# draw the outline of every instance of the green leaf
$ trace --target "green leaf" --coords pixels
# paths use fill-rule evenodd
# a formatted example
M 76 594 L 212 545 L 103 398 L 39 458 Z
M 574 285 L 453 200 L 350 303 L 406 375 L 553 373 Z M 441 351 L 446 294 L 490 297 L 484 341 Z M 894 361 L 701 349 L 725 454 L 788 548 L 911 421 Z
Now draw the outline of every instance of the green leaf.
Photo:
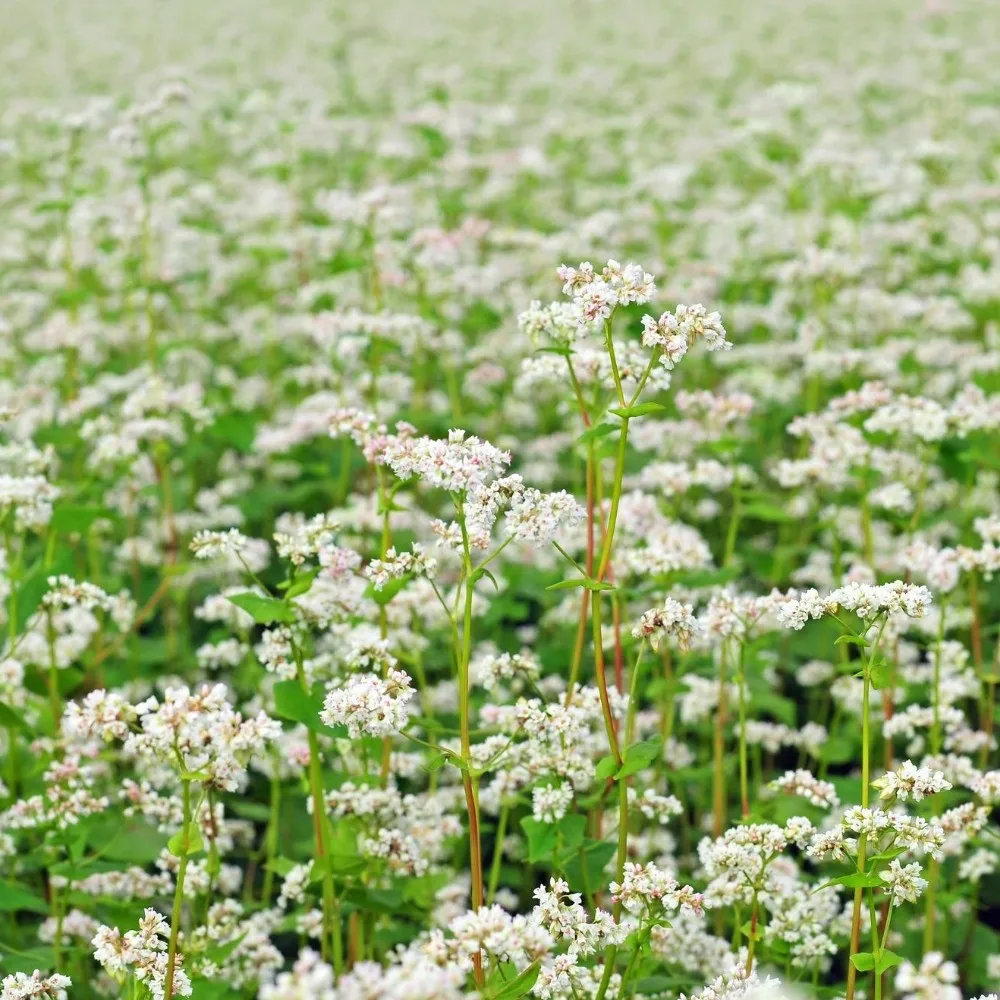
M 278 681 L 274 686 L 275 712 L 281 718 L 300 723 L 315 732 L 324 732 L 329 734 L 333 731 L 321 721 L 320 714 L 323 708 L 323 700 L 319 695 L 305 691 L 297 680 Z
M 753 502 L 741 507 L 742 515 L 746 518 L 775 523 L 788 522 L 794 519 L 786 509 L 775 504 L 763 502 Z
M 869 863 L 882 862 L 888 862 L 898 857 L 907 851 L 909 847 L 897 847 L 868 857 Z
M 3 880 L 0 884 L 0 911 L 6 912 L 27 911 L 43 914 L 49 913 L 49 907 L 45 900 L 38 896 L 31 890 L 17 883 Z
M 353 887 L 347 894 L 348 899 L 356 903 L 363 909 L 367 909 L 387 915 L 395 915 L 399 913 L 402 907 L 402 892 L 394 886 L 388 889 Z
M 363 595 L 372 600 L 379 606 L 385 606 L 408 585 L 412 578 L 412 574 L 405 574 L 401 577 L 387 581 L 380 590 L 376 590 L 372 584 L 367 585 Z
M 819 888 L 825 888 L 829 886 L 839 885 L 848 888 L 869 888 L 880 887 L 884 885 L 882 879 L 875 873 L 852 873 L 829 880 Z
M 863 972 L 872 971 L 875 966 L 875 957 L 873 953 L 869 952 L 855 954 L 851 956 L 851 962 L 859 972 Z
M 604 781 L 614 776 L 618 766 L 614 757 L 609 755 L 602 758 L 598 763 L 595 770 L 595 777 L 599 780 Z
M 535 820 L 533 817 L 525 817 L 519 822 L 528 840 L 529 856 L 530 863 L 535 864 L 545 861 L 550 861 L 557 841 L 556 826 Z
M 231 411 L 217 416 L 211 426 L 211 436 L 221 440 L 230 445 L 235 449 L 245 454 L 251 452 L 256 435 L 256 425 L 253 418 L 244 413 L 235 412 Z
M 288 624 L 293 623 L 296 619 L 294 610 L 283 601 L 267 597 L 263 597 L 251 592 L 243 592 L 229 597 L 230 602 L 234 604 L 251 615 L 257 624 L 270 624 L 276 622 Z
M 694 588 L 709 587 L 722 585 L 731 581 L 740 575 L 740 569 L 734 565 L 716 570 L 700 570 L 680 571 L 665 575 L 670 585 L 676 585 Z
M 661 404 L 653 402 L 648 402 L 625 408 L 610 408 L 608 412 L 625 419 L 629 419 L 646 415 L 653 413 L 666 411 L 666 407 Z
M 835 645 L 850 644 L 858 646 L 863 648 L 867 647 L 867 640 L 861 636 L 851 634 L 849 635 L 840 635 L 835 641 Z
M 582 850 L 578 850 L 574 857 L 564 862 L 564 874 L 574 891 L 582 891 L 585 887 L 591 890 L 608 881 L 604 870 L 616 853 L 617 847 L 614 842 L 587 838 L 584 842 Z
M 285 857 L 278 856 L 269 860 L 264 866 L 265 869 L 274 872 L 283 878 L 287 876 L 296 866 L 297 862 Z
M 206 958 L 215 964 L 220 964 L 236 950 L 246 937 L 246 932 L 233 940 L 222 944 L 215 945 L 206 949 L 202 954 Z
M 107 846 L 113 835 L 111 827 L 102 836 L 99 830 L 92 831 L 90 839 L 91 846 L 102 851 L 102 857 L 108 860 L 129 864 L 144 865 L 155 861 L 167 843 L 167 837 L 146 823 L 131 819 L 125 819 L 126 829 Z M 117 830 L 121 823 L 120 817 L 115 817 L 113 830 Z
M 888 660 L 883 656 L 879 656 L 871 666 L 869 670 L 869 675 L 872 686 L 877 690 L 881 690 L 891 686 L 892 678 L 892 667 Z
M 310 882 L 315 883 L 322 880 L 327 871 L 336 877 L 343 877 L 359 873 L 364 870 L 367 864 L 366 860 L 355 853 L 345 853 L 335 852 L 320 858 L 314 859 L 310 871 Z
M 183 830 L 179 831 L 170 838 L 167 844 L 168 851 L 176 857 L 180 858 L 186 855 L 189 857 L 204 850 L 204 844 L 200 830 L 195 824 L 191 824 L 189 831 L 189 836 L 185 839 Z
M 635 986 L 637 992 L 644 995 L 653 995 L 665 992 L 669 990 L 686 987 L 690 984 L 688 979 L 657 974 L 640 979 Z
M 431 910 L 437 903 L 437 893 L 448 884 L 449 876 L 447 872 L 438 872 L 416 877 L 405 878 L 400 881 L 404 901 L 412 903 L 424 910 Z
M 195 977 L 191 979 L 192 995 L 201 1000 L 236 1000 L 242 995 L 232 990 L 226 981 L 201 977 Z
M 616 589 L 614 585 L 606 581 L 600 581 L 587 577 L 581 577 L 576 579 L 561 581 L 555 584 L 550 585 L 545 589 L 550 591 L 557 590 L 564 590 L 584 588 L 593 591 L 612 591 Z
M 93 874 L 121 870 L 120 863 L 106 861 L 102 858 L 88 861 L 80 865 L 77 861 L 65 861 L 54 864 L 49 869 L 50 873 L 75 881 L 79 881 Z
M 243 818 L 260 822 L 267 822 L 270 817 L 270 807 L 265 803 L 246 798 L 234 797 L 226 803 L 226 807 Z
M 21 972 L 30 976 L 35 969 L 52 969 L 55 964 L 54 949 L 46 946 L 18 952 L 19 953 L 9 952 L 5 946 L 0 957 L 0 965 L 11 972 Z M 0 892 L 4 891 L 0 887 Z
M 32 729 L 18 712 L 4 704 L 0 702 L 0 726 L 9 729 L 17 729 L 31 733 Z
M 21 579 L 16 588 L 17 627 L 19 632 L 24 631 L 24 625 L 35 612 L 48 588 L 48 578 L 64 572 L 73 573 L 72 551 L 68 548 L 51 566 L 46 566 L 44 559 L 39 559 Z
M 740 928 L 742 934 L 748 939 L 759 941 L 764 937 L 760 926 L 754 927 L 751 921 L 747 920 Z
M 629 776 L 649 766 L 662 755 L 662 740 L 658 736 L 633 745 L 627 748 L 624 755 L 623 764 L 615 776 L 619 780 Z
M 307 571 L 298 573 L 288 584 L 284 589 L 286 599 L 291 599 L 301 595 L 307 593 L 310 589 L 319 572 L 319 568 L 314 568 Z
M 820 749 L 820 759 L 830 763 L 844 763 L 855 759 L 855 746 L 852 741 L 842 736 L 833 736 L 826 741 Z
M 540 963 L 536 961 L 512 980 L 508 982 L 496 992 L 489 994 L 490 1000 L 517 1000 L 531 991 L 538 977 L 540 970 Z
M 590 428 L 578 436 L 577 443 L 586 444 L 601 439 L 619 430 L 621 425 L 611 423 L 601 423 Z
M 61 504 L 55 506 L 49 525 L 50 529 L 63 534 L 77 533 L 82 534 L 97 520 L 108 515 L 108 509 L 95 505 Z
M 557 833 L 563 852 L 572 855 L 577 852 L 583 843 L 586 826 L 586 817 L 579 813 L 572 813 L 563 817 L 556 825 Z
M 797 707 L 794 701 L 776 693 L 771 688 L 766 690 L 753 692 L 752 699 L 754 708 L 760 712 L 765 712 L 773 716 L 781 722 L 792 728 L 796 728 Z
M 881 975 L 889 969 L 900 964 L 903 960 L 902 956 L 890 950 L 886 949 L 881 952 L 875 967 L 876 972 Z

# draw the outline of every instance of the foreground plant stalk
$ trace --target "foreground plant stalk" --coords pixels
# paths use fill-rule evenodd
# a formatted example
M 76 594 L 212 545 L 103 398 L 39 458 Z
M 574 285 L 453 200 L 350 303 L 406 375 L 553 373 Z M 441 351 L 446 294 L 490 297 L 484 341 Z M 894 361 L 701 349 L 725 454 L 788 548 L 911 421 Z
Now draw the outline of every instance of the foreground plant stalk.
M 867 810 L 870 803 L 870 770 L 871 748 L 870 717 L 870 699 L 872 683 L 871 671 L 874 664 L 886 622 L 883 617 L 863 667 L 862 734 L 862 773 L 861 806 Z M 858 953 L 860 946 L 861 911 L 864 889 L 858 885 L 854 893 L 845 1000 L 854 1000 L 856 986 L 857 970 L 853 962 L 853 956 Z M 858 839 L 857 872 L 864 874 L 867 858 L 867 834 L 862 832 Z M 876 972 L 875 979 L 880 981 L 881 977 Z
M 191 825 L 192 821 L 191 798 L 191 779 L 181 778 L 183 812 L 181 834 L 181 854 L 179 860 L 172 911 L 167 957 L 167 964 L 164 988 L 164 1000 L 170 1000 L 173 996 L 174 977 L 176 968 L 178 937 L 182 918 L 184 894 L 184 884 L 191 845 Z

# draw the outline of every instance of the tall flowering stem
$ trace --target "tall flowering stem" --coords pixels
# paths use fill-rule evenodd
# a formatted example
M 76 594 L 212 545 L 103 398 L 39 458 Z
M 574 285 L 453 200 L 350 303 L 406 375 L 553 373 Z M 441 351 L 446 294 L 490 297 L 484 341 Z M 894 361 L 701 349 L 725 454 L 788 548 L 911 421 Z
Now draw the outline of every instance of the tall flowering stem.
M 335 969 L 339 970 L 342 965 L 340 926 L 336 911 L 332 872 L 325 860 L 327 855 L 324 788 L 321 767 L 321 754 L 317 735 L 311 728 L 307 728 L 307 737 L 309 752 L 309 781 L 312 806 L 316 861 L 322 866 L 323 930 L 321 941 L 321 953 L 325 961 L 331 950 Z M 296 667 L 296 677 L 304 693 L 308 695 L 310 691 L 301 650 L 296 642 L 292 644 Z
M 595 480 L 596 452 L 594 440 L 588 437 L 587 446 L 585 477 L 587 520 L 586 535 L 586 554 L 585 567 L 587 575 L 592 575 L 595 561 Z M 571 703 L 578 683 L 586 636 L 586 630 L 590 607 L 590 590 L 582 588 L 580 614 L 572 656 L 565 700 L 567 706 Z M 571 357 L 567 355 L 567 364 L 581 418 L 585 429 L 591 429 L 592 421 Z
M 940 709 L 941 705 L 941 682 L 942 650 L 946 628 L 947 595 L 943 595 L 939 612 L 939 621 L 935 647 L 933 667 L 933 686 L 932 697 L 933 719 L 929 740 L 929 747 L 931 754 L 936 755 L 941 752 L 942 742 L 942 733 Z M 923 945 L 925 954 L 934 950 L 934 945 L 936 918 L 936 895 L 937 881 L 940 874 L 940 861 L 932 857 L 928 865 L 923 932 Z
M 744 820 L 749 817 L 750 811 L 748 780 L 747 727 L 747 689 L 746 678 L 745 645 L 741 642 L 739 646 L 738 663 L 739 709 L 739 770 L 741 809 L 741 815 Z
M 166 977 L 164 987 L 164 1000 L 171 1000 L 173 995 L 174 979 L 177 962 L 177 946 L 183 906 L 183 892 L 189 853 L 192 847 L 191 827 L 192 823 L 191 794 L 191 779 L 181 778 L 182 798 L 182 823 L 180 843 L 180 855 L 172 911 L 170 933 L 168 945 Z M 183 772 L 184 767 L 183 760 L 180 761 Z
M 391 509 L 391 496 L 386 489 L 385 476 L 382 465 L 375 464 L 379 510 L 382 517 L 382 527 L 379 548 L 379 558 L 384 560 L 390 547 L 392 539 L 390 521 Z M 382 741 L 382 750 L 380 774 L 380 782 L 384 788 L 388 783 L 391 760 L 391 737 L 385 736 Z M 384 642 L 388 636 L 388 618 L 385 604 L 379 604 L 379 632 Z M 375 383 L 375 373 L 373 369 L 373 387 Z
M 717 838 L 721 836 L 725 828 L 726 814 L 725 772 L 725 733 L 728 711 L 728 643 L 723 643 L 720 652 L 718 701 L 715 719 L 713 747 L 713 836 Z
M 872 682 L 872 671 L 888 616 L 883 616 L 874 641 L 867 649 L 863 667 L 862 740 L 862 775 L 861 806 L 868 809 L 870 800 L 870 766 L 871 756 L 870 701 Z M 853 1000 L 855 994 L 857 970 L 852 960 L 859 951 L 860 943 L 861 910 L 864 890 L 858 885 L 854 893 L 847 977 L 846 1000 Z M 867 858 L 867 834 L 863 832 L 858 836 L 857 871 L 863 875 Z M 880 982 L 881 977 L 876 973 L 876 980 Z
M 464 589 L 463 622 L 460 647 L 457 651 L 458 664 L 460 731 L 463 783 L 468 815 L 470 858 L 471 894 L 472 909 L 477 912 L 484 904 L 484 883 L 478 799 L 478 781 L 472 774 L 471 741 L 470 671 L 474 574 L 471 551 L 471 545 L 462 502 L 455 497 L 455 505 L 462 536 Z M 481 954 L 477 951 L 474 957 L 475 978 L 479 987 L 485 982 Z
M 617 397 L 623 412 L 618 413 L 621 423 L 608 519 L 594 581 L 600 585 L 609 570 L 623 487 L 630 420 L 627 412 L 638 400 L 659 355 L 659 350 L 654 348 L 648 365 L 631 398 L 626 400 L 617 362 L 612 335 L 611 316 L 604 324 L 606 346 L 608 351 Z M 595 673 L 610 750 L 618 767 L 622 766 L 624 760 L 610 703 L 604 657 L 601 612 L 601 588 L 596 587 L 592 603 L 592 615 Z M 628 789 L 626 780 L 619 780 L 618 848 L 616 861 L 617 881 L 622 882 L 628 842 Z M 609 985 L 617 949 L 612 944 L 605 955 L 605 969 L 595 1000 L 603 1000 Z M 616 920 L 621 916 L 620 905 L 615 907 Z

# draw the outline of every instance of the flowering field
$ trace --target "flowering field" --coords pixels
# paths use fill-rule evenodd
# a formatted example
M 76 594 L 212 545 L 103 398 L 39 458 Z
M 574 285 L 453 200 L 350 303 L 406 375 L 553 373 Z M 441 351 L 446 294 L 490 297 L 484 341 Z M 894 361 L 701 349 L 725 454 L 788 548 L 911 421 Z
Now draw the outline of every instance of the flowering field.
M 996 732 L 1000 639 L 1000 12 L 986 0 L 648 3 L 391 1 L 379 4 L 39 0 L 0 11 L 0 967 L 3 1000 L 116 997 L 125 1000 L 453 1000 L 996 999 L 1000 984 L 1000 760 Z

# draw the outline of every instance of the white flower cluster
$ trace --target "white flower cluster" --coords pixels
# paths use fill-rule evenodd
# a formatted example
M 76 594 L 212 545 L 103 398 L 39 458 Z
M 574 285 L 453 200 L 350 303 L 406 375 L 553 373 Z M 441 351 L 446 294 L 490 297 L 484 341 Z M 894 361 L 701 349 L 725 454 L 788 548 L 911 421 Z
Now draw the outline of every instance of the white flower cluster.
M 540 677 L 542 666 L 537 657 L 527 648 L 518 653 L 495 653 L 491 651 L 475 657 L 470 665 L 471 675 L 475 683 L 482 685 L 492 691 L 498 688 L 501 684 L 509 683 L 514 690 L 520 690 L 526 682 L 531 685 Z
M 127 974 L 132 974 L 149 989 L 154 1000 L 164 1000 L 168 968 L 167 939 L 170 934 L 170 928 L 165 919 L 153 909 L 146 908 L 137 930 L 122 934 L 117 927 L 100 926 L 93 939 L 94 957 L 112 976 L 122 977 Z M 178 954 L 173 971 L 172 996 L 191 996 L 193 991 L 189 977 L 182 967 L 182 959 Z
M 568 782 L 563 782 L 557 785 L 543 785 L 535 787 L 532 792 L 532 815 L 535 820 L 543 823 L 552 824 L 556 823 L 563 818 L 574 797 L 573 788 Z
M 701 623 L 694 615 L 692 605 L 668 597 L 662 607 L 646 611 L 632 630 L 633 637 L 639 639 L 649 638 L 651 645 L 655 650 L 664 638 L 673 639 L 681 651 L 689 650 L 696 638 L 702 634 L 703 628 Z
M 60 760 L 52 761 L 43 774 L 44 792 L 19 799 L 0 815 L 0 831 L 13 830 L 27 830 L 50 827 L 60 830 L 65 830 L 75 826 L 87 817 L 103 812 L 110 804 L 107 796 L 95 794 L 94 789 L 101 774 L 101 767 L 77 754 L 68 754 Z
M 528 309 L 518 316 L 518 325 L 536 347 L 548 345 L 567 346 L 574 344 L 589 333 L 590 327 L 583 320 L 581 310 L 572 303 L 554 302 L 543 306 L 539 300 L 533 300 Z
M 426 437 L 398 436 L 386 440 L 381 458 L 400 479 L 420 478 L 428 485 L 455 493 L 463 494 L 496 479 L 511 462 L 510 453 L 499 449 L 475 436 L 467 436 L 464 430 L 456 429 L 449 432 L 448 438 L 443 440 Z
M 903 802 L 910 798 L 918 802 L 923 798 L 951 788 L 952 784 L 945 777 L 943 772 L 926 767 L 917 767 L 911 760 L 906 760 L 897 769 L 888 772 L 873 782 L 874 787 L 879 789 L 881 798 L 887 800 L 897 798 Z
M 563 264 L 556 270 L 563 283 L 563 293 L 573 297 L 573 305 L 578 312 L 583 323 L 588 324 L 606 320 L 615 308 L 635 303 L 642 304 L 648 302 L 655 293 L 655 279 L 640 266 L 632 263 L 622 266 L 617 261 L 609 260 L 599 276 L 595 271 L 592 264 L 588 262 L 581 263 L 577 269 Z
M 67 1000 L 68 996 L 67 987 L 72 985 L 71 979 L 65 975 L 57 974 L 46 976 L 37 969 L 30 975 L 20 972 L 4 977 L 0 986 L 0 997 L 4 1000 Z
M 195 692 L 184 686 L 167 688 L 162 704 L 152 697 L 134 708 L 140 719 L 140 730 L 125 736 L 124 749 L 127 754 L 176 767 L 181 761 L 186 771 L 199 773 L 201 782 L 234 792 L 245 779 L 247 763 L 252 755 L 263 752 L 281 734 L 281 725 L 261 711 L 253 718 L 246 719 L 230 705 L 224 685 L 204 686 Z
M 120 630 L 125 631 L 131 626 L 136 610 L 135 604 L 130 595 L 124 590 L 114 597 L 92 583 L 77 581 L 66 575 L 48 578 L 49 590 L 43 595 L 42 604 L 48 610 L 82 608 L 88 611 L 100 611 L 106 614 Z
M 260 1000 L 336 1000 L 335 981 L 333 969 L 321 960 L 320 955 L 310 949 L 305 949 L 299 955 L 291 970 L 279 974 L 273 983 L 263 983 L 259 993 Z
M 410 552 L 398 552 L 394 547 L 390 547 L 382 558 L 371 560 L 364 569 L 364 576 L 370 580 L 375 591 L 380 591 L 392 580 L 398 580 L 408 575 L 433 578 L 437 570 L 437 561 L 426 554 L 420 543 L 414 543 Z
M 320 514 L 307 520 L 303 518 L 291 520 L 283 526 L 284 530 L 275 532 L 273 537 L 279 557 L 288 561 L 294 566 L 301 566 L 306 560 L 314 557 L 323 550 L 333 545 L 340 524 L 329 514 Z
M 533 488 L 524 488 L 512 494 L 504 519 L 505 526 L 513 536 L 520 540 L 539 546 L 551 540 L 563 529 L 574 526 L 586 517 L 585 509 L 568 493 L 564 491 L 545 493 Z
M 651 909 L 658 914 L 660 907 L 668 913 L 684 907 L 700 913 L 702 906 L 702 896 L 689 886 L 681 886 L 674 877 L 651 862 L 645 865 L 626 862 L 621 883 L 612 882 L 610 888 L 614 902 L 620 902 L 628 912 L 635 914 Z
M 718 311 L 709 313 L 702 304 L 689 306 L 681 304 L 672 312 L 663 312 L 658 319 L 648 315 L 643 316 L 643 344 L 648 347 L 659 347 L 662 351 L 660 363 L 669 370 L 673 368 L 696 342 L 703 341 L 709 351 L 732 349 Z
M 409 675 L 403 671 L 390 667 L 384 678 L 372 673 L 361 673 L 349 677 L 339 686 L 329 688 L 320 717 L 327 726 L 345 725 L 351 738 L 357 738 L 363 733 L 373 736 L 388 736 L 405 728 L 409 715 L 408 703 L 414 694 Z
M 830 782 L 816 778 L 809 770 L 798 769 L 793 771 L 786 771 L 782 777 L 776 779 L 770 783 L 770 787 L 784 792 L 791 795 L 796 795 L 804 798 L 814 805 L 823 808 L 832 808 L 839 805 L 839 799 L 834 785 Z
M 922 870 L 920 864 L 915 862 L 902 866 L 898 859 L 892 859 L 888 869 L 879 871 L 879 877 L 887 885 L 894 906 L 898 906 L 905 902 L 915 903 L 926 887 L 928 882 L 920 875 Z
M 217 559 L 223 557 L 238 557 L 244 553 L 252 541 L 235 528 L 230 528 L 224 531 L 204 529 L 197 532 L 190 543 L 190 549 L 196 558 L 206 560 Z
M 6 516 L 8 511 L 14 511 L 14 525 L 20 531 L 31 528 L 43 528 L 51 519 L 54 503 L 62 493 L 43 476 L 38 475 L 22 476 L 13 476 L 6 473 L 0 473 L 0 519 Z
M 900 613 L 912 618 L 922 618 L 932 603 L 932 595 L 926 587 L 897 581 L 882 585 L 851 583 L 832 591 L 824 597 L 815 588 L 798 595 L 793 591 L 778 605 L 776 613 L 778 621 L 786 628 L 801 629 L 808 620 L 836 614 L 841 609 L 853 612 L 867 622 L 883 614 L 890 615 Z

